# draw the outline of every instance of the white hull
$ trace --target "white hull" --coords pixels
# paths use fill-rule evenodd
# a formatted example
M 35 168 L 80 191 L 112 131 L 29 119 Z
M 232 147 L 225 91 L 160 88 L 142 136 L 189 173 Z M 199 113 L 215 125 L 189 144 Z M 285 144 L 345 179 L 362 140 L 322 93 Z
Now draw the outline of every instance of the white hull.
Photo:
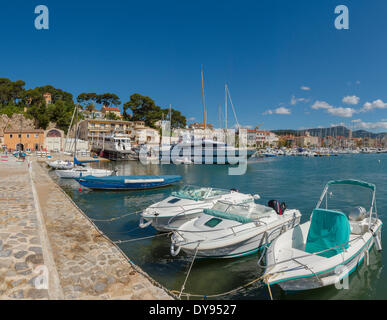
M 74 169 L 64 170 L 56 170 L 55 173 L 61 178 L 78 178 L 82 176 L 88 176 L 90 175 L 98 177 L 110 176 L 113 172 L 110 170 L 103 169 L 85 168 L 72 168 Z
M 284 291 L 296 291 L 314 289 L 326 286 L 333 285 L 352 273 L 362 262 L 366 254 L 374 244 L 374 238 L 369 231 L 353 242 L 353 244 L 346 251 L 330 258 L 326 258 L 315 255 L 305 255 L 305 252 L 301 250 L 293 251 L 288 250 L 289 255 L 285 260 L 292 259 L 292 261 L 278 262 L 279 257 L 278 250 L 281 242 L 286 241 L 291 241 L 290 237 L 294 233 L 307 233 L 310 222 L 299 226 L 280 237 L 271 245 L 267 253 L 266 258 L 268 268 L 266 274 L 274 274 L 268 278 L 270 285 L 278 284 Z M 380 235 L 381 223 L 379 219 L 377 229 Z M 354 235 L 352 239 L 360 236 Z M 308 268 L 301 266 L 306 264 Z M 269 267 L 274 264 L 273 268 Z
M 151 224 L 156 230 L 164 232 L 173 230 L 178 228 L 185 223 L 201 215 L 204 209 L 210 209 L 218 200 L 229 201 L 233 203 L 246 203 L 254 201 L 254 197 L 251 195 L 239 193 L 240 192 L 229 191 L 230 192 L 223 195 L 206 198 L 201 200 L 197 200 L 180 198 L 177 196 L 171 196 L 158 203 L 152 205 L 145 209 L 143 213 L 141 214 L 140 227 L 145 227 Z
M 296 210 L 288 210 L 287 214 L 281 217 L 276 221 L 268 226 L 259 226 L 254 222 L 236 225 L 231 229 L 223 231 L 222 234 L 214 235 L 199 234 L 191 238 L 187 238 L 185 233 L 179 230 L 178 233 L 182 233 L 186 243 L 182 242 L 176 242 L 176 245 L 180 247 L 183 251 L 189 255 L 194 255 L 197 249 L 196 257 L 205 258 L 233 258 L 247 255 L 258 252 L 264 246 L 272 241 L 285 231 L 299 224 L 301 214 Z M 183 231 L 185 226 L 180 227 Z

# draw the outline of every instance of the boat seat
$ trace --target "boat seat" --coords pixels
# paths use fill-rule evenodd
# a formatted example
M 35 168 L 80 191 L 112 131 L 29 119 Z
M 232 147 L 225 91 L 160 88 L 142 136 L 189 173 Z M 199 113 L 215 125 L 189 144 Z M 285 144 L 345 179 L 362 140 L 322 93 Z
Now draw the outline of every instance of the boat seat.
M 324 251 L 318 254 L 318 255 L 329 258 L 342 252 L 343 248 L 348 248 L 348 243 L 351 230 L 348 218 L 344 213 L 337 211 L 317 208 L 313 210 L 311 222 L 305 246 L 305 252 L 314 253 Z M 338 246 L 343 244 L 343 246 Z M 331 248 L 331 250 L 326 250 Z

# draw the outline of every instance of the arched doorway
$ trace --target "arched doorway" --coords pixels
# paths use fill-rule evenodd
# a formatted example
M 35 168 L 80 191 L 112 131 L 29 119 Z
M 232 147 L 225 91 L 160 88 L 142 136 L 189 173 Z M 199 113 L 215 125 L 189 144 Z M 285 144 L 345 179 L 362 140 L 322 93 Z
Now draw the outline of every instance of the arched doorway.
M 19 151 L 24 151 L 24 145 L 22 143 L 18 143 L 16 146 L 16 150 Z

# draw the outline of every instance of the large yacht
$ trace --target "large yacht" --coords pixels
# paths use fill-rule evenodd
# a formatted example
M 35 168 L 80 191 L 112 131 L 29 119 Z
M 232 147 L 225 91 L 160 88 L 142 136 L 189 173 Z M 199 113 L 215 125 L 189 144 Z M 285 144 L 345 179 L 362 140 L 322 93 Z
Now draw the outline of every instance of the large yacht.
M 245 162 L 254 154 L 255 150 L 245 149 L 247 148 L 242 149 L 231 146 L 223 142 L 207 139 L 196 139 L 192 136 L 191 139 L 181 139 L 178 143 L 171 145 L 166 145 L 162 146 L 156 150 L 154 150 L 155 153 L 159 152 L 159 158 L 162 163 L 180 163 L 183 158 L 185 164 L 188 160 L 196 164 L 237 164 L 241 162 Z
M 125 134 L 118 133 L 110 136 L 100 137 L 96 138 L 95 142 L 95 146 L 100 149 L 102 150 L 111 151 L 130 151 L 131 149 L 131 140 L 129 135 Z

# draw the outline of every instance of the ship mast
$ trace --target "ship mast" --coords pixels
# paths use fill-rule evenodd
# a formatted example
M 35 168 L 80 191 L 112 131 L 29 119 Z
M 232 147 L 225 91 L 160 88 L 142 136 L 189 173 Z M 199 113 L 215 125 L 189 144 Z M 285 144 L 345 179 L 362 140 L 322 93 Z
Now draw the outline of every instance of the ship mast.
M 202 92 L 203 108 L 203 117 L 204 131 L 206 128 L 206 120 L 205 103 L 204 91 L 203 74 L 203 67 L 201 67 L 201 76 L 202 88 Z

